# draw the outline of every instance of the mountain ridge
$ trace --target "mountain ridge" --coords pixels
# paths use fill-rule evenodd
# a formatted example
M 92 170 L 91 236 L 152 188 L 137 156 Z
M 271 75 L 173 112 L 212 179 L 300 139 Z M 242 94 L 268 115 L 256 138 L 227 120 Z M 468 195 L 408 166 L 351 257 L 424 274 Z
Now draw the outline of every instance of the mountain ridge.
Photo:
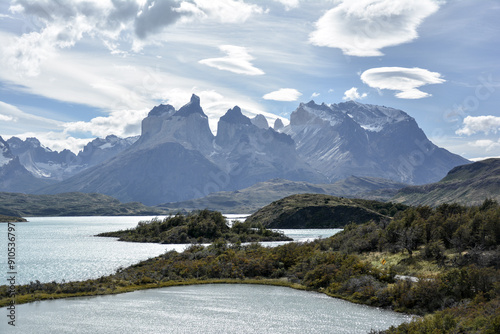
M 391 200 L 402 203 L 412 205 L 423 205 L 436 206 L 446 203 L 456 203 L 466 205 L 480 205 L 485 199 L 492 199 L 500 202 L 500 159 L 496 158 L 492 158 L 465 165 L 458 166 L 450 170 L 448 174 L 438 182 L 419 186 L 413 186 L 401 188 Z
M 440 180 L 451 168 L 469 161 L 434 145 L 428 139 L 412 117 L 400 110 L 381 106 L 367 105 L 352 101 L 328 105 L 323 102 L 320 106 L 313 101 L 301 104 L 290 116 L 290 123 L 284 128 L 280 122 L 275 122 L 278 132 L 259 117 L 251 119 L 244 115 L 240 107 L 231 108 L 219 119 L 217 135 L 211 132 L 207 117 L 203 110 L 199 97 L 193 94 L 189 102 L 177 110 L 171 105 L 158 105 L 151 110 L 141 123 L 141 136 L 137 139 L 128 141 L 109 136 L 104 140 L 94 140 L 89 148 L 96 147 L 94 157 L 84 161 L 80 159 L 81 165 L 70 165 L 75 173 L 57 183 L 39 188 L 35 192 L 52 194 L 71 191 L 98 192 L 115 197 L 122 201 L 139 201 L 149 205 L 182 201 L 205 197 L 211 193 L 244 189 L 257 183 L 278 178 L 315 184 L 333 183 L 352 176 L 365 177 L 378 177 L 408 184 L 419 184 Z

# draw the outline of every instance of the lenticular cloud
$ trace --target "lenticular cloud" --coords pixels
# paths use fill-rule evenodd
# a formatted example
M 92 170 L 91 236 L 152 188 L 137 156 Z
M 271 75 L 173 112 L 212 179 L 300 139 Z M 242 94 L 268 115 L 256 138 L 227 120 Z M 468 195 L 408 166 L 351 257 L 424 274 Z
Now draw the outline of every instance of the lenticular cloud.
M 367 70 L 361 74 L 361 80 L 372 88 L 383 89 L 398 91 L 395 95 L 396 97 L 404 99 L 418 99 L 430 96 L 432 95 L 416 88 L 429 84 L 439 84 L 445 82 L 445 80 L 441 78 L 441 74 L 436 72 L 432 72 L 425 69 L 417 68 L 387 67 L 380 67 Z
M 313 45 L 339 48 L 347 55 L 364 57 L 371 56 L 380 56 L 384 54 L 379 49 L 409 42 L 418 37 L 417 29 L 424 19 L 438 10 L 438 4 L 432 0 L 402 0 L 398 1 L 388 0 L 343 0 L 335 7 L 324 14 L 316 23 L 316 30 L 310 34 L 310 41 Z

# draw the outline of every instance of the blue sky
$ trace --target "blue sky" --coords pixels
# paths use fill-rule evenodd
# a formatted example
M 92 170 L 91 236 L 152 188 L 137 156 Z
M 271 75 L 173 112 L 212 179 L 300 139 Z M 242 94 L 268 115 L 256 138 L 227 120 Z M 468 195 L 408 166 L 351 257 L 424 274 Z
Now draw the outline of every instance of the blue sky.
M 254 1 L 218 0 L 85 0 L 14 0 L 0 2 L 0 135 L 5 139 L 15 135 L 23 138 L 35 136 L 45 145 L 56 150 L 68 148 L 76 152 L 91 139 L 108 135 L 128 136 L 140 134 L 140 122 L 155 105 L 168 102 L 178 108 L 187 102 L 192 93 L 198 94 L 214 131 L 219 117 L 237 104 L 250 117 L 262 112 L 271 122 L 277 117 L 286 120 L 300 102 L 335 103 L 350 100 L 402 109 L 415 118 L 428 137 L 438 145 L 470 159 L 500 156 L 500 1 L 490 0 L 399 0 L 330 0 L 318 1 L 296 0 Z

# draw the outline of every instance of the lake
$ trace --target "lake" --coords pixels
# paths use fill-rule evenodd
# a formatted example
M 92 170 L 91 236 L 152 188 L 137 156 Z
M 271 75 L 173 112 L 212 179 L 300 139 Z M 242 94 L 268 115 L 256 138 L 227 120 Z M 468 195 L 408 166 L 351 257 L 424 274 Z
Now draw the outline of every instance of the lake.
M 139 291 L 118 295 L 67 299 L 16 305 L 16 328 L 7 325 L 6 308 L 1 309 L 0 333 L 185 333 L 367 333 L 371 328 L 384 329 L 408 320 L 408 316 L 384 310 L 353 304 L 317 293 L 301 291 L 280 287 L 253 285 L 213 285 L 183 286 Z M 16 223 L 16 246 L 17 284 L 25 284 L 37 280 L 41 282 L 84 280 L 114 273 L 119 267 L 125 267 L 161 254 L 168 250 L 182 251 L 187 245 L 163 245 L 159 244 L 120 242 L 115 238 L 93 237 L 98 233 L 135 227 L 140 220 L 149 220 L 154 217 L 38 217 L 29 219 L 29 223 Z M 282 231 L 296 241 L 305 241 L 332 236 L 340 229 L 291 229 Z M 0 285 L 6 285 L 7 255 L 0 257 Z M 0 224 L 0 237 L 7 239 L 7 224 Z M 242 220 L 244 216 L 232 215 L 227 218 Z M 285 242 L 262 243 L 271 247 Z
M 117 295 L 65 299 L 18 305 L 16 309 L 17 313 L 16 328 L 9 328 L 4 315 L 0 323 L 0 333 L 35 333 L 39 334 L 66 333 L 76 334 L 91 333 L 142 333 L 167 333 L 171 334 L 184 333 L 274 333 L 366 333 L 373 329 L 383 329 L 411 320 L 410 316 L 376 308 L 351 303 L 317 293 L 272 286 L 235 284 L 210 284 L 208 285 L 182 286 L 138 291 Z
M 140 220 L 152 220 L 152 216 L 118 217 L 36 217 L 28 218 L 29 222 L 25 223 L 16 223 L 16 250 L 17 284 L 27 284 L 31 281 L 50 282 L 72 281 L 96 278 L 114 273 L 119 267 L 126 267 L 146 259 L 160 255 L 169 250 L 183 251 L 187 246 L 183 244 L 166 245 L 149 243 L 118 242 L 116 238 L 93 237 L 98 233 L 131 228 L 135 227 Z M 329 229 L 325 230 L 282 230 L 296 241 L 306 241 L 321 237 L 327 237 L 337 233 L 340 229 Z M 0 257 L 0 285 L 6 285 L 7 253 Z M 7 238 L 7 224 L 0 223 L 0 236 L 3 245 Z M 243 220 L 247 215 L 228 215 L 228 219 Z M 286 242 L 264 243 L 272 247 Z

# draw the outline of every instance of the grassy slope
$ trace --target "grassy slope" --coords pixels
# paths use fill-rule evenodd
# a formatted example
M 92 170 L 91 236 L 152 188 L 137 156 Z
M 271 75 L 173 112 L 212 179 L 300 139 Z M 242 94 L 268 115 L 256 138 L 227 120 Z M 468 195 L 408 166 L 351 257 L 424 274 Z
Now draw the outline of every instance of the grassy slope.
M 77 193 L 77 192 L 52 195 L 31 195 L 19 193 L 8 193 L 2 192 L 0 195 L 0 213 L 5 215 L 16 216 L 95 216 L 99 215 L 104 216 L 116 215 L 120 216 L 129 215 L 161 215 L 167 213 L 159 208 L 149 207 L 137 202 L 128 203 L 124 204 L 117 200 L 109 196 L 98 194 Z
M 500 201 L 500 159 L 488 159 L 474 163 L 457 167 L 451 170 L 446 177 L 436 183 L 426 185 L 407 187 L 400 190 L 391 200 L 395 202 L 411 205 L 424 205 L 437 206 L 444 203 L 457 203 L 467 205 L 478 205 L 488 198 Z
M 276 228 L 338 228 L 352 222 L 361 223 L 371 220 L 379 221 L 382 219 L 387 219 L 397 211 L 405 208 L 405 205 L 396 205 L 369 200 L 353 199 L 317 194 L 299 194 L 283 198 L 268 205 L 253 214 L 247 218 L 247 222 L 255 223 L 260 221 L 265 227 Z

